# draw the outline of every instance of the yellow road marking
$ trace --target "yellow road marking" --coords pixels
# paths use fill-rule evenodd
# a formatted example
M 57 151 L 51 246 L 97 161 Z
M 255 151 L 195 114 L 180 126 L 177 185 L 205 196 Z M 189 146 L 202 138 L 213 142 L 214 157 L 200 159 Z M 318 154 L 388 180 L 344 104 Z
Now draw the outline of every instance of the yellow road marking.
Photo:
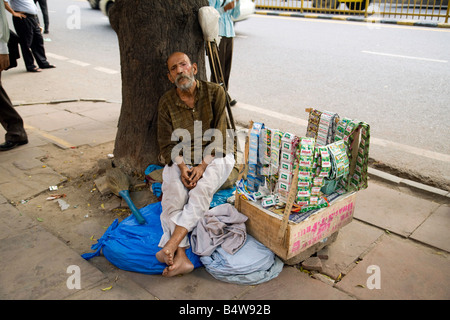
M 24 124 L 25 129 L 28 130 L 33 131 L 37 133 L 41 136 L 49 140 L 50 140 L 59 145 L 66 148 L 72 148 L 73 146 L 74 145 L 62 139 L 48 133 L 39 129 L 33 127 L 27 124 Z

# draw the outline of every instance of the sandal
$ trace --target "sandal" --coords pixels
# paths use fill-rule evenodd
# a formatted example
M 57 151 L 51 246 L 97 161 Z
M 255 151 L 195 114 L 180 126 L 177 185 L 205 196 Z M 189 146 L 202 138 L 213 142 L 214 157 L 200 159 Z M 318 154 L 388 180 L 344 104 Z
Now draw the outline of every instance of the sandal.
M 27 70 L 29 72 L 40 72 L 43 70 L 37 67 L 35 67 L 35 68 Z

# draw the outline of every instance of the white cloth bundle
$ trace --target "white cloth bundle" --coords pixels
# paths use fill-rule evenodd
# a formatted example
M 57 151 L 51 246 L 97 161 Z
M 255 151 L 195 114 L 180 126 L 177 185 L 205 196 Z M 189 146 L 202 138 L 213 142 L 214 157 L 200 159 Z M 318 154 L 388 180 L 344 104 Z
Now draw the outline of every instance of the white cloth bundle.
M 199 22 L 202 29 L 205 41 L 215 41 L 219 44 L 219 25 L 218 23 L 220 16 L 219 12 L 214 8 L 210 6 L 204 6 L 199 9 Z

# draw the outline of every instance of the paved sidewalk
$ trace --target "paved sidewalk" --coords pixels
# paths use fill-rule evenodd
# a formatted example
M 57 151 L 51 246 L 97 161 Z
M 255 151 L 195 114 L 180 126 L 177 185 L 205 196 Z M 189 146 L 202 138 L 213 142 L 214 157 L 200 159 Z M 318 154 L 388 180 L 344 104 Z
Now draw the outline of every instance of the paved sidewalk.
M 354 220 L 340 231 L 337 240 L 328 247 L 328 260 L 322 260 L 322 275 L 313 277 L 293 266 L 286 266 L 278 277 L 268 282 L 255 286 L 230 284 L 216 280 L 201 267 L 188 275 L 167 279 L 157 275 L 146 275 L 120 270 L 113 266 L 102 256 L 86 261 L 58 237 L 45 229 L 44 225 L 22 213 L 13 203 L 36 196 L 66 178 L 48 166 L 44 168 L 37 158 L 42 157 L 42 147 L 48 144 L 57 144 L 61 149 L 87 145 L 92 148 L 115 139 L 117 121 L 121 105 L 116 103 L 85 101 L 55 103 L 18 106 L 17 110 L 23 116 L 29 136 L 29 144 L 7 152 L 0 153 L 0 299 L 116 299 L 255 300 L 340 299 L 344 300 L 363 299 L 450 299 L 449 255 L 450 249 L 450 200 L 449 193 L 388 175 L 371 169 L 369 187 L 357 194 Z M 80 267 L 81 289 L 69 289 L 67 284 L 72 272 L 70 266 Z M 336 283 L 329 278 L 337 278 L 340 273 L 342 279 Z M 379 284 L 380 288 L 371 288 L 373 284 Z

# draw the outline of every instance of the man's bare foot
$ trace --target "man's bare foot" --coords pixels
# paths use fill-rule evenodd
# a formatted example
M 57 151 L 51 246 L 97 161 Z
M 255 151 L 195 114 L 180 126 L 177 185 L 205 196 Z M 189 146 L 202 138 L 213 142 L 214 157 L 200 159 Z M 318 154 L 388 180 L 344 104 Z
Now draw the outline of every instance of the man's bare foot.
M 164 269 L 162 275 L 166 277 L 172 277 L 181 274 L 185 274 L 189 273 L 194 269 L 194 265 L 191 262 L 186 255 L 185 250 L 184 248 L 179 248 L 177 251 L 172 265 L 170 265 Z
M 167 264 L 169 266 L 173 265 L 174 261 L 174 252 L 169 249 L 165 247 L 156 253 L 156 257 L 159 262 Z
M 175 254 L 179 248 L 180 243 L 187 234 L 188 232 L 186 228 L 177 225 L 174 230 L 169 240 L 165 243 L 163 247 L 160 251 L 156 253 L 156 257 L 160 263 L 164 263 L 170 266 L 174 263 Z

